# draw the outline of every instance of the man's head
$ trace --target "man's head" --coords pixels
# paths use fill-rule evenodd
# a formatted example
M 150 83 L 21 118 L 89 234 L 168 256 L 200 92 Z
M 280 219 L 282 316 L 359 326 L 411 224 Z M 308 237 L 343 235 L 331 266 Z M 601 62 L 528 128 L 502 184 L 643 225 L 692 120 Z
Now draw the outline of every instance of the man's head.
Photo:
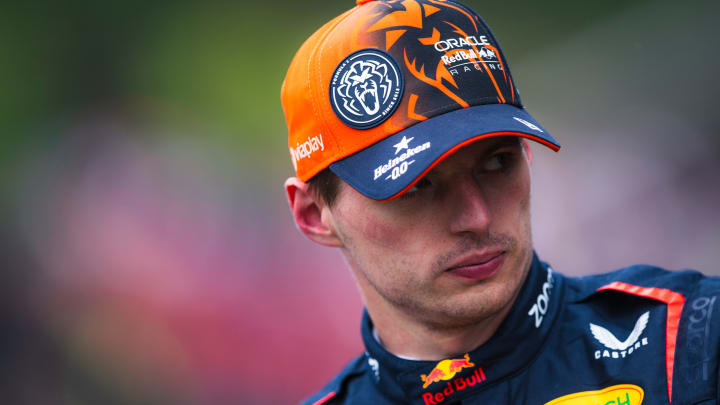
M 530 138 L 556 150 L 560 146 L 524 109 L 497 41 L 482 20 L 469 9 L 455 2 L 438 0 L 360 1 L 358 6 L 325 25 L 305 42 L 294 58 L 283 85 L 282 99 L 290 134 L 289 148 L 297 176 L 285 182 L 288 197 L 298 228 L 313 241 L 342 250 L 355 275 L 366 302 L 423 320 L 427 324 L 461 325 L 508 306 L 523 281 L 532 256 L 529 213 L 529 157 L 521 139 Z
M 286 182 L 290 203 L 298 226 L 310 239 L 322 244 L 340 248 L 353 271 L 365 300 L 378 306 L 396 309 L 429 325 L 446 326 L 463 326 L 506 308 L 517 293 L 524 278 L 532 256 L 529 203 L 530 199 L 529 159 L 517 137 L 497 137 L 471 144 L 459 150 L 439 164 L 403 195 L 390 201 L 376 201 L 362 196 L 341 180 L 337 180 L 337 195 L 330 204 L 294 177 Z

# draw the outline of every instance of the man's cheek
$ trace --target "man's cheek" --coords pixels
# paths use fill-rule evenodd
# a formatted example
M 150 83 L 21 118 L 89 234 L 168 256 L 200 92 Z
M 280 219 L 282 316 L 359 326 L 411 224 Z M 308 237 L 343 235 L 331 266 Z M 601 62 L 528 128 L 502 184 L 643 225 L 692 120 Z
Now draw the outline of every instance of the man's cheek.
M 502 193 L 498 193 L 494 194 L 491 203 L 492 216 L 495 224 L 500 225 L 506 231 L 516 232 L 523 228 L 523 224 L 529 220 L 530 212 L 530 188 L 528 183 L 524 182 L 519 182 L 510 187 L 505 188 Z
M 360 224 L 360 228 L 363 235 L 369 242 L 381 246 L 385 246 L 389 248 L 396 248 L 405 244 L 407 238 L 406 233 L 401 230 L 394 224 L 369 216 Z

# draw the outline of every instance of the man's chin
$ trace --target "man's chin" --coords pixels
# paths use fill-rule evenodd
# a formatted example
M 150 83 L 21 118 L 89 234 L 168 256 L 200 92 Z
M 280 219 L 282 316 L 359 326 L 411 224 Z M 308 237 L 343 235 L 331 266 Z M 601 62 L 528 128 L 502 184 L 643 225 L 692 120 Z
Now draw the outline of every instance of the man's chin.
M 463 283 L 456 285 L 453 292 L 449 294 L 445 294 L 443 298 L 437 300 L 437 304 L 428 309 L 428 313 L 432 314 L 436 322 L 446 322 L 457 326 L 474 324 L 496 316 L 504 316 L 512 305 L 518 294 L 526 277 L 526 272 L 513 272 L 508 268 L 504 268 L 492 277 L 471 284 Z
M 424 305 L 418 314 L 429 327 L 433 328 L 455 328 L 472 326 L 496 316 L 502 316 L 511 303 L 513 296 L 504 296 L 486 291 L 480 293 L 465 291 L 464 293 L 458 294 L 448 297 L 435 305 L 430 306 Z

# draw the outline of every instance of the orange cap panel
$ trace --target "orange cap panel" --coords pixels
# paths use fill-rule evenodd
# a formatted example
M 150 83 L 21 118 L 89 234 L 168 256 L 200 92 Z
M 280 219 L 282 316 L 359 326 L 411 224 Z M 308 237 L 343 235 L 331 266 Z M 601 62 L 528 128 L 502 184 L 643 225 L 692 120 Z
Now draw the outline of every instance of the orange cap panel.
M 317 100 L 313 100 L 313 88 L 317 88 L 317 78 L 313 78 L 313 71 L 318 70 L 312 66 L 312 62 L 319 47 L 330 31 L 348 15 L 356 9 L 351 9 L 325 24 L 306 40 L 296 53 L 290 65 L 281 89 L 281 100 L 289 133 L 288 146 L 292 161 L 298 177 L 305 182 L 323 168 L 317 164 L 326 161 L 330 162 L 336 154 L 337 145 L 331 134 L 324 128 L 324 120 L 317 108 Z

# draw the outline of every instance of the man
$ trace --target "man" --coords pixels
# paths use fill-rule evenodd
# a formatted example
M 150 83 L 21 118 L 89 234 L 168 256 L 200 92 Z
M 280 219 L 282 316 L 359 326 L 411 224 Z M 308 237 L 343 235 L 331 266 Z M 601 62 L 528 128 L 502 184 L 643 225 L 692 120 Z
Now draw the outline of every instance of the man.
M 693 272 L 673 273 L 647 266 L 633 266 L 610 274 L 567 279 L 539 260 L 533 251 L 530 227 L 530 139 L 558 151 L 561 145 L 524 110 L 499 44 L 483 21 L 468 7 L 448 0 L 410 0 L 402 1 L 358 1 L 358 6 L 324 25 L 303 44 L 290 65 L 281 93 L 289 132 L 289 149 L 297 175 L 284 183 L 296 226 L 312 241 L 341 250 L 357 282 L 366 307 L 362 328 L 366 351 L 306 403 L 323 404 L 596 404 L 711 404 L 718 400 L 718 357 L 720 326 L 716 305 L 720 282 Z

